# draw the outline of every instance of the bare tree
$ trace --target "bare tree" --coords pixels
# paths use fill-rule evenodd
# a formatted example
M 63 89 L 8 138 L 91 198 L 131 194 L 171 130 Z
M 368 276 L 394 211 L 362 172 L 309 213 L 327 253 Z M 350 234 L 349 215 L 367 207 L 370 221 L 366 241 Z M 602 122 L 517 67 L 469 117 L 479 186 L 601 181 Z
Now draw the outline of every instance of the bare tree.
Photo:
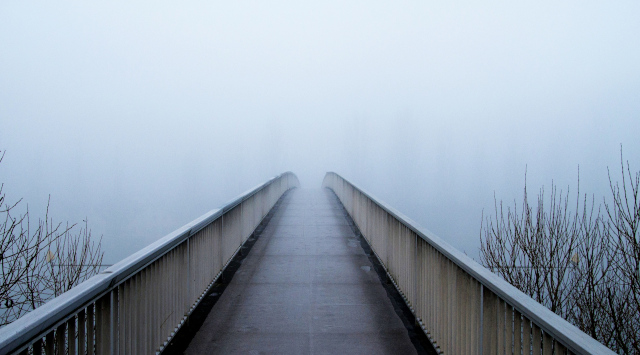
M 617 285 L 614 294 L 610 289 L 606 294 L 606 304 L 611 314 L 611 320 L 618 329 L 614 338 L 618 346 L 625 351 L 632 350 L 640 354 L 640 212 L 640 171 L 633 174 L 628 161 L 624 161 L 621 148 L 621 172 L 622 182 L 613 183 L 609 171 L 609 178 L 612 201 L 611 206 L 605 202 L 608 220 L 607 231 L 608 237 L 613 246 L 613 252 L 608 260 L 611 265 L 610 278 L 616 281 Z
M 543 187 L 538 195 L 537 206 L 535 210 L 530 206 L 525 182 L 524 196 L 522 206 L 519 213 L 516 205 L 505 213 L 503 203 L 495 202 L 495 219 L 487 218 L 482 227 L 485 234 L 481 236 L 481 260 L 484 265 L 527 294 L 559 315 L 566 317 L 568 310 L 566 306 L 570 297 L 571 289 L 565 286 L 573 284 L 573 258 L 579 246 L 579 233 L 582 226 L 582 220 L 579 213 L 570 212 L 569 193 L 564 194 L 552 184 L 548 208 L 545 208 L 545 192 Z M 582 204 L 583 215 L 588 213 L 587 204 Z M 581 207 L 579 198 L 576 202 L 576 211 Z
M 612 203 L 603 200 L 604 209 L 595 203 L 595 198 L 589 199 L 578 192 L 574 208 L 570 208 L 568 189 L 566 194 L 560 193 L 552 182 L 549 200 L 545 201 L 544 188 L 540 189 L 536 209 L 529 204 L 525 179 L 524 199 L 519 210 L 517 204 L 505 211 L 502 202 L 495 202 L 495 217 L 483 219 L 481 230 L 481 262 L 513 285 L 613 350 L 624 354 L 640 354 L 640 239 L 640 171 L 633 175 L 628 163 L 624 163 L 621 150 L 622 183 L 614 183 L 609 174 Z
M 59 223 L 55 225 L 49 214 L 49 202 L 44 219 L 39 219 L 35 225 L 31 222 L 28 207 L 24 213 L 14 213 L 18 208 L 21 200 L 14 203 L 7 203 L 4 191 L 4 184 L 0 184 L 0 265 L 2 269 L 2 283 L 0 287 L 0 326 L 10 323 L 49 300 L 65 292 L 98 272 L 102 262 L 101 239 L 93 240 L 86 219 L 83 227 L 76 232 L 75 224 L 63 226 Z M 5 156 L 1 153 L 0 164 Z

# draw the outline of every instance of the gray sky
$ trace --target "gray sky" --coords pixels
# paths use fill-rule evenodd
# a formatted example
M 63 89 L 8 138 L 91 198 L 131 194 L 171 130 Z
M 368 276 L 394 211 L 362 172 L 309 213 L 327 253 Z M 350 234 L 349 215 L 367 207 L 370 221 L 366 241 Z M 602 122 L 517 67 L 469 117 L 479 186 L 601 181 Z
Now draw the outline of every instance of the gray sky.
M 175 2 L 156 1 L 62 2 L 5 1 L 0 6 L 0 150 L 7 150 L 0 177 L 10 198 L 24 197 L 33 213 L 42 216 L 48 193 L 52 195 L 52 214 L 57 221 L 80 221 L 87 216 L 94 234 L 103 235 L 107 261 L 114 262 L 271 176 L 287 170 L 295 171 L 305 187 L 318 187 L 326 170 L 335 171 L 372 192 L 454 245 L 476 257 L 482 211 L 492 212 L 493 196 L 510 201 L 521 197 L 526 168 L 529 188 L 534 191 L 553 180 L 561 187 L 575 189 L 579 164 L 582 191 L 602 196 L 608 191 L 607 166 L 618 168 L 620 143 L 634 170 L 640 170 L 640 3 L 636 1 L 536 1 L 534 5 L 502 1 L 459 1 L 454 4 L 419 1 L 325 1 L 315 4 L 289 1 Z

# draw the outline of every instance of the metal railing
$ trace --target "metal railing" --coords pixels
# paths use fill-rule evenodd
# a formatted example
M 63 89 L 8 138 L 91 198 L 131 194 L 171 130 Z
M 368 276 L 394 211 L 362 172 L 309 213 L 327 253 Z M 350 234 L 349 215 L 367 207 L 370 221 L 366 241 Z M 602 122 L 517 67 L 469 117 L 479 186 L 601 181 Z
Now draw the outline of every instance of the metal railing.
M 586 354 L 614 354 L 609 349 L 488 270 L 432 233 L 420 227 L 410 219 L 338 175 L 330 172 L 324 177 L 323 186 L 333 190 L 371 247 L 434 346 L 440 353 L 453 354 L 563 354 L 567 353 Z
M 278 200 L 289 189 L 300 185 L 294 173 L 286 172 L 246 192 L 219 209 L 211 211 L 107 269 L 0 330 L 0 353 L 41 354 L 43 350 L 47 354 L 154 354 L 163 350 L 220 275 L 229 262 Z

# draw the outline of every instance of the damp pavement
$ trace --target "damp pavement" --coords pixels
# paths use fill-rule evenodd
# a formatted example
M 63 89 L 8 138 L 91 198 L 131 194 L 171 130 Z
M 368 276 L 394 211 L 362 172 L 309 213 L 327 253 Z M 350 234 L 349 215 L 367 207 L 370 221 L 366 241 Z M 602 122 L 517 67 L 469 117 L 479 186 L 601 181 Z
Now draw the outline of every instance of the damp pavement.
M 219 299 L 186 349 L 185 354 L 261 354 L 265 353 L 296 354 L 415 354 L 416 350 L 407 334 L 407 330 L 398 316 L 372 264 L 360 244 L 339 201 L 329 189 L 294 189 L 286 195 Z

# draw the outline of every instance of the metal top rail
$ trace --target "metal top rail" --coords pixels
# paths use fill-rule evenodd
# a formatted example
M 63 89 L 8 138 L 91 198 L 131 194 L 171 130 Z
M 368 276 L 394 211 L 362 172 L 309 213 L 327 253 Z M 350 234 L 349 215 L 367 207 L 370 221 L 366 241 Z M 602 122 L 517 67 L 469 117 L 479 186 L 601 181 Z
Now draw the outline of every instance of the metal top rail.
M 543 330 L 562 342 L 574 352 L 592 354 L 614 354 L 611 350 L 533 299 L 489 270 L 436 235 L 413 220 L 374 196 L 374 195 L 345 179 L 335 172 L 328 172 L 327 175 L 333 174 L 348 183 L 378 206 L 402 223 L 416 234 L 489 289 L 510 304 L 524 315 L 539 325 Z
M 76 310 L 85 306 L 111 290 L 119 284 L 162 256 L 187 239 L 226 213 L 278 179 L 287 175 L 295 177 L 292 172 L 286 172 L 268 180 L 241 194 L 217 209 L 212 210 L 197 218 L 101 272 L 61 295 L 53 299 L 10 324 L 0 328 L 0 354 L 6 353 L 27 343 L 47 331 L 63 323 L 70 317 L 74 316 Z

